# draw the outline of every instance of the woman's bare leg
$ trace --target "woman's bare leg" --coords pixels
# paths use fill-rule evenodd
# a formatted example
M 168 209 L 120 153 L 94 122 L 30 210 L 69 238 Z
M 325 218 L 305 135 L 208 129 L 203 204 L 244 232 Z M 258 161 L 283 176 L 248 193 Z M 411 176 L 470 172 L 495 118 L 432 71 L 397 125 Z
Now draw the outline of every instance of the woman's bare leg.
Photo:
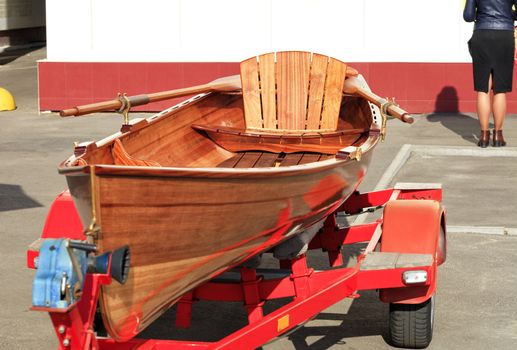
M 488 93 L 482 92 L 477 92 L 477 112 L 481 131 L 485 131 L 489 129 L 490 107 L 491 107 L 490 98 L 490 92 L 492 85 L 492 78 L 491 74 L 489 78 L 488 89 Z
M 494 121 L 494 128 L 497 132 L 497 130 L 501 130 L 503 129 L 503 125 L 506 113 L 507 104 L 506 103 L 506 94 L 504 93 L 496 93 L 498 94 L 494 94 L 493 99 L 493 105 L 492 105 Z
M 493 110 L 494 122 L 493 145 L 495 147 L 499 147 L 507 145 L 502 134 L 503 125 L 506 113 L 506 93 L 498 93 L 493 95 Z
M 490 97 L 488 93 L 478 92 L 477 95 L 477 112 L 481 131 L 485 131 L 489 129 L 490 106 Z

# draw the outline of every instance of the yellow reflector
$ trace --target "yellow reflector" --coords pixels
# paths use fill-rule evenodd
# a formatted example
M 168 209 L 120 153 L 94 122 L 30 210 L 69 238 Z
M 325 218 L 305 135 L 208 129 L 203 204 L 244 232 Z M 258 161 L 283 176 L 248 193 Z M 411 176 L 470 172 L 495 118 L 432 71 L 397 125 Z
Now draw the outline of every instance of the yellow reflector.
M 16 105 L 13 97 L 11 93 L 5 89 L 0 87 L 0 111 L 10 111 L 16 109 Z
M 289 314 L 286 315 L 278 319 L 277 324 L 277 331 L 280 332 L 289 327 Z

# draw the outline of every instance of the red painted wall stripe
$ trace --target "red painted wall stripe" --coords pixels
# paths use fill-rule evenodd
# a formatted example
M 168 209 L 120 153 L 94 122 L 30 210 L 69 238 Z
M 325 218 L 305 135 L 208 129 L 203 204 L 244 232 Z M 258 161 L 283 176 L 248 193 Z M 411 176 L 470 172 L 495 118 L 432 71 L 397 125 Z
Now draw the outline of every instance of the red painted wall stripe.
M 168 90 L 206 83 L 220 77 L 239 74 L 239 64 L 226 62 L 156 63 L 53 62 L 45 61 L 38 64 L 40 110 L 58 110 L 74 106 L 112 99 L 121 91 L 131 95 Z M 349 63 L 363 75 L 374 92 L 383 97 L 395 97 L 397 102 L 411 113 L 451 112 L 475 112 L 475 101 L 476 95 L 473 89 L 472 67 L 470 63 Z M 178 99 L 154 103 L 134 109 L 142 111 L 156 111 L 163 110 L 183 99 Z M 508 96 L 508 113 L 517 113 L 517 86 Z M 517 74 L 517 68 L 514 74 L 514 82 Z

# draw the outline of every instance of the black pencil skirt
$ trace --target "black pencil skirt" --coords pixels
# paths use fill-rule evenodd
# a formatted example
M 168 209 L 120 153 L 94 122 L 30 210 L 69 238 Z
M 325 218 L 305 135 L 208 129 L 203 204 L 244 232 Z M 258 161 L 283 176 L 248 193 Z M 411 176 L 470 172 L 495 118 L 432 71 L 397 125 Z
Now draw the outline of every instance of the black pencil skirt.
M 512 87 L 515 43 L 514 35 L 514 31 L 504 30 L 491 30 L 486 29 L 482 30 L 475 30 L 472 37 L 468 43 L 469 49 L 473 62 L 474 87 L 475 91 L 488 93 L 489 89 L 488 85 L 490 73 L 492 76 L 494 93 L 503 93 L 512 91 Z

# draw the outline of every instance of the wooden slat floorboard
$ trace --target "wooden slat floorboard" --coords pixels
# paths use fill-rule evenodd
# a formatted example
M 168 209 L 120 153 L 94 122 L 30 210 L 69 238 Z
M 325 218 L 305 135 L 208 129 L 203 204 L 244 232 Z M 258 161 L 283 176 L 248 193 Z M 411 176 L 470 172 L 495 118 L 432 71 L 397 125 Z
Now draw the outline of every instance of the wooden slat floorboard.
M 236 155 L 226 160 L 218 165 L 217 167 L 222 168 L 231 168 L 235 167 L 235 166 L 243 156 L 245 154 L 243 153 L 237 153 Z
M 302 158 L 299 162 L 298 164 L 305 164 L 319 161 L 321 154 L 315 153 L 305 153 Z
M 334 157 L 334 155 L 330 155 L 314 153 L 289 153 L 291 154 L 249 151 L 247 152 L 240 152 L 218 165 L 219 168 L 223 167 L 230 168 L 261 168 L 263 167 L 288 166 L 304 164 L 326 160 Z
M 254 166 L 261 156 L 262 152 L 245 152 L 240 160 L 236 163 L 235 168 L 250 168 L 254 167 Z
M 254 167 L 258 168 L 261 167 L 273 167 L 278 156 L 278 154 L 274 153 L 264 152 L 256 163 Z
M 290 166 L 297 165 L 301 159 L 303 155 L 303 153 L 290 153 L 292 154 L 287 154 L 284 159 L 281 163 L 280 166 Z

